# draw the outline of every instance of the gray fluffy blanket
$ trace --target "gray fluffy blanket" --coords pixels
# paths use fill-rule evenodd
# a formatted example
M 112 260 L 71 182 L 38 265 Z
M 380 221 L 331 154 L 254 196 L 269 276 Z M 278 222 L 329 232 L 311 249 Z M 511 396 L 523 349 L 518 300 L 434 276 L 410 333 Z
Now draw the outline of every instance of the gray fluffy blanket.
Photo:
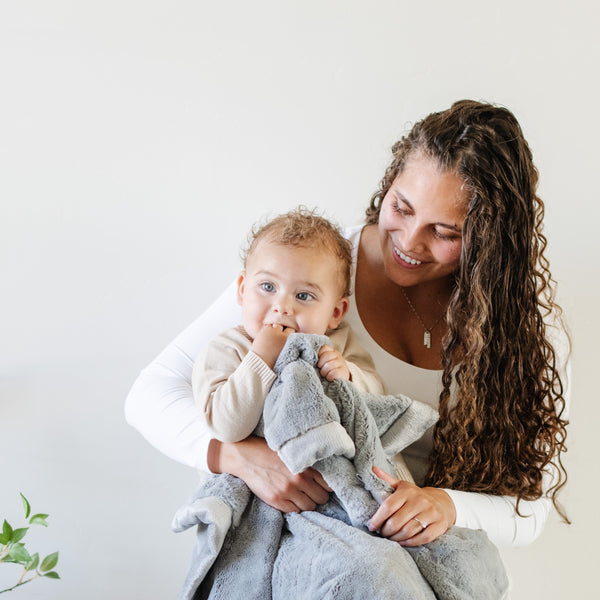
M 483 532 L 454 527 L 430 544 L 409 550 L 367 531 L 367 522 L 391 488 L 372 473 L 373 464 L 390 473 L 395 473 L 389 458 L 420 437 L 438 418 L 434 410 L 404 396 L 384 396 L 360 393 L 347 381 L 326 382 L 315 367 L 319 348 L 329 340 L 323 336 L 292 334 L 274 367 L 278 377 L 266 399 L 262 422 L 257 429 L 293 473 L 311 466 L 319 470 L 334 492 L 329 502 L 315 511 L 283 514 L 256 498 L 242 481 L 230 475 L 209 476 L 174 518 L 173 529 L 178 532 L 197 525 L 197 537 L 188 574 L 180 595 L 180 599 L 249 600 L 391 599 L 494 600 L 504 598 L 509 585 L 499 554 Z

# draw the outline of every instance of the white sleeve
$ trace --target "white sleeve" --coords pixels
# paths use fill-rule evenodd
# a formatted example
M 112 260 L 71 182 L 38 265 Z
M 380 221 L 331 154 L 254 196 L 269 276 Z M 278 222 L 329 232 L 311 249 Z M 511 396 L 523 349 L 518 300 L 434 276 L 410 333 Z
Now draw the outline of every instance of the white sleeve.
M 236 282 L 234 281 L 208 309 L 176 338 L 139 374 L 128 395 L 125 404 L 125 415 L 127 422 L 135 428 L 157 449 L 174 460 L 201 470 L 208 470 L 206 462 L 208 447 L 211 437 L 194 402 L 191 381 L 194 360 L 202 348 L 218 333 L 239 323 L 241 318 L 240 309 L 236 301 Z
M 505 496 L 496 496 L 485 494 L 446 489 L 456 507 L 456 526 L 484 530 L 492 542 L 499 547 L 522 546 L 529 544 L 535 540 L 543 530 L 552 506 L 552 501 L 545 496 L 533 501 L 522 501 L 519 505 L 519 510 L 522 516 L 517 515 L 515 511 L 516 498 Z

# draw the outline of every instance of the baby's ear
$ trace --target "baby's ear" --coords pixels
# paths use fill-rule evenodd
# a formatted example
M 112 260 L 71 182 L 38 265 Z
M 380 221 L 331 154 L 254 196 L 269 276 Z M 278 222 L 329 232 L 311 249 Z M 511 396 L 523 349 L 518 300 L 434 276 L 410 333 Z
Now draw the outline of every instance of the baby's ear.
M 245 271 L 241 271 L 238 277 L 237 282 L 237 301 L 238 305 L 243 305 L 243 298 L 245 287 Z
M 348 311 L 349 307 L 349 297 L 343 297 L 337 302 L 335 306 L 330 320 L 328 324 L 328 329 L 336 329 L 339 325 Z

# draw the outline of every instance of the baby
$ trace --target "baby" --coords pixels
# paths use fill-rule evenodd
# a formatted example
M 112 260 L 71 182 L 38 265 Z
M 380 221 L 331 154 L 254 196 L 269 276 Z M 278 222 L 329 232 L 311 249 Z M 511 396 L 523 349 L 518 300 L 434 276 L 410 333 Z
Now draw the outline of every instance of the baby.
M 343 320 L 349 306 L 352 265 L 352 246 L 329 221 L 302 207 L 276 218 L 252 232 L 244 259 L 244 269 L 238 277 L 237 298 L 242 308 L 242 324 L 215 337 L 195 361 L 192 381 L 194 396 L 213 436 L 223 442 L 235 442 L 246 438 L 253 432 L 261 417 L 265 399 L 275 379 L 274 365 L 289 335 L 296 332 L 328 335 L 331 344 L 320 347 L 318 367 L 322 376 L 328 380 L 348 379 L 361 391 L 382 394 L 384 389 L 370 356 L 358 343 L 350 328 Z

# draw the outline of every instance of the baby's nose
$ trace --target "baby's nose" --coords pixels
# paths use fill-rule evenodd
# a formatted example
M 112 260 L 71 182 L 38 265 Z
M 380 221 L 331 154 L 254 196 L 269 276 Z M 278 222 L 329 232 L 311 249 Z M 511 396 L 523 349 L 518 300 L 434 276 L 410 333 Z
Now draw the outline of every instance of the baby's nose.
M 286 298 L 282 298 L 275 302 L 273 306 L 273 310 L 278 313 L 283 314 L 290 314 L 292 310 L 292 305 L 290 301 Z

